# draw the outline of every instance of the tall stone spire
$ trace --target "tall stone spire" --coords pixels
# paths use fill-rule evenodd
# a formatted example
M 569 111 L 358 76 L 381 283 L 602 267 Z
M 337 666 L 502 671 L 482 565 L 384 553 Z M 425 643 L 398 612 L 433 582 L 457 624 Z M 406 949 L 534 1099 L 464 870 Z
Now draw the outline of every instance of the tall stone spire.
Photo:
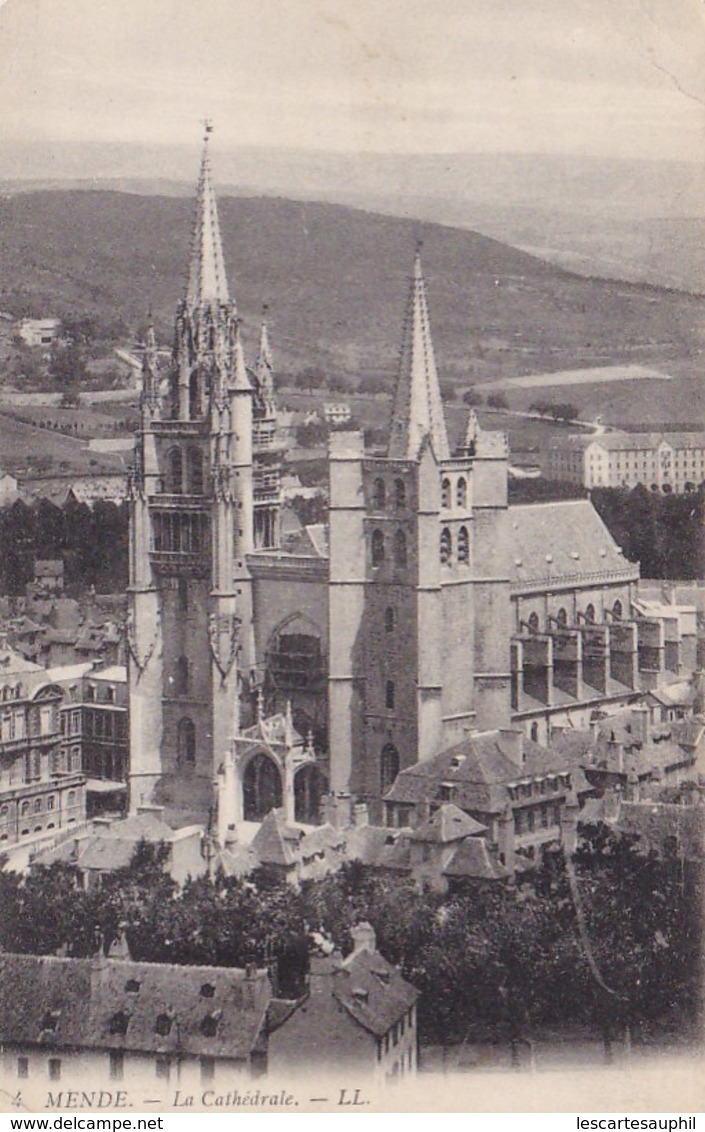
M 417 459 L 424 436 L 429 437 L 437 460 L 448 460 L 450 453 L 432 341 L 425 286 L 419 249 L 417 249 L 403 336 L 400 367 L 393 407 L 388 454 L 391 459 Z
M 216 198 L 212 182 L 209 152 L 209 137 L 212 130 L 211 124 L 206 121 L 203 150 L 198 187 L 192 249 L 186 298 L 187 307 L 191 308 L 209 305 L 216 306 L 230 302 L 220 232 Z

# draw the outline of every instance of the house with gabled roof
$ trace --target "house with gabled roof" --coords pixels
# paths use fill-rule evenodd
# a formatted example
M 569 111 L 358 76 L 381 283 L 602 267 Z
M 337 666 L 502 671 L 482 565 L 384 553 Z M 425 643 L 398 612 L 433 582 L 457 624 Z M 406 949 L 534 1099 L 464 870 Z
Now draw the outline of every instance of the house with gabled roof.
M 375 932 L 368 922 L 353 927 L 354 951 L 344 959 L 337 953 L 312 956 L 307 991 L 296 1003 L 274 999 L 269 1012 L 268 1063 L 270 1073 L 279 1076 L 295 1073 L 315 1073 L 317 1066 L 324 1065 L 327 1072 L 350 1071 L 374 1077 L 380 1082 L 399 1079 L 415 1073 L 417 1068 L 417 1035 L 416 1008 L 419 992 L 377 951 Z
M 92 959 L 12 954 L 0 954 L 0 997 L 4 1005 L 0 1020 L 0 1064 L 4 1079 L 21 1087 L 27 1103 L 33 1094 L 39 1099 L 38 1109 L 46 1106 L 47 1086 L 55 1093 L 63 1089 L 129 1088 L 131 1084 L 158 1089 L 170 1082 L 185 1092 L 192 1088 L 209 1089 L 258 1076 L 266 1069 L 266 1017 L 272 993 L 267 970 L 157 964 L 107 958 L 101 953 Z

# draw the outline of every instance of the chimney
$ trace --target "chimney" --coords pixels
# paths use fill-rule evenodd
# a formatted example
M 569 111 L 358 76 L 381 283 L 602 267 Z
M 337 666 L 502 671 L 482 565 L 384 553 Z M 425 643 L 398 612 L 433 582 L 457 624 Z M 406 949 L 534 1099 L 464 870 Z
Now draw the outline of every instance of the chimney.
M 353 811 L 353 825 L 357 827 L 369 826 L 369 809 L 367 803 L 360 802 L 354 804 Z
M 524 760 L 523 740 L 524 740 L 523 732 L 519 730 L 507 728 L 499 728 L 500 744 L 502 751 L 518 767 L 522 767 Z
M 644 704 L 637 704 L 632 709 L 632 732 L 636 741 L 644 745 L 648 742 L 649 734 L 649 730 L 650 714 L 648 706 Z
M 374 954 L 376 951 L 376 934 L 374 929 L 370 923 L 366 921 L 362 921 L 352 927 L 351 934 L 354 944 L 353 955 L 357 955 L 364 951 Z

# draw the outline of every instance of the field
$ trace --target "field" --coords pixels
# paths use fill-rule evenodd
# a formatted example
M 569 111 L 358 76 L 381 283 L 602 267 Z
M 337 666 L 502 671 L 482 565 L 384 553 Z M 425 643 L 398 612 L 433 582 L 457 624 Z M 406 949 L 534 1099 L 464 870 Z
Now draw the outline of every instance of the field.
M 50 429 L 44 429 L 12 419 L 4 413 L 0 413 L 0 469 L 20 476 L 42 473 L 83 475 L 102 472 L 123 473 L 126 465 L 118 456 L 91 453 L 83 441 Z

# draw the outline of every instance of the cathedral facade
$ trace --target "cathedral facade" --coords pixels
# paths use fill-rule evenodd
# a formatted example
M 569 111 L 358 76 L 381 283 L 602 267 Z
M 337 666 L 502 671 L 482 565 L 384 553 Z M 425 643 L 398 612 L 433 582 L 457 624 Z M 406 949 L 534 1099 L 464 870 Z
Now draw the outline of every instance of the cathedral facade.
M 328 546 L 293 555 L 280 548 L 282 452 L 277 443 L 272 361 L 264 321 L 253 366 L 246 364 L 237 308 L 228 288 L 206 137 L 198 189 L 188 287 L 176 314 L 173 359 L 169 372 L 160 372 L 153 334 L 145 350 L 141 431 L 129 490 L 131 514 L 128 643 L 131 807 L 157 802 L 182 820 L 210 823 L 222 841 L 238 821 L 258 820 L 280 805 L 290 820 L 317 822 L 322 811 L 341 825 L 349 822 L 356 803 L 381 819 L 384 798 L 399 772 L 480 731 L 514 726 L 545 742 L 553 726 L 590 713 L 605 700 L 628 702 L 639 694 L 642 661 L 663 666 L 666 630 L 634 615 L 638 568 L 625 561 L 588 501 L 569 506 L 507 507 L 508 455 L 505 435 L 481 430 L 472 411 L 460 446 L 451 451 L 441 403 L 421 261 L 417 252 L 410 287 L 388 448 L 384 455 L 368 455 L 358 432 L 333 432 L 330 439 Z

